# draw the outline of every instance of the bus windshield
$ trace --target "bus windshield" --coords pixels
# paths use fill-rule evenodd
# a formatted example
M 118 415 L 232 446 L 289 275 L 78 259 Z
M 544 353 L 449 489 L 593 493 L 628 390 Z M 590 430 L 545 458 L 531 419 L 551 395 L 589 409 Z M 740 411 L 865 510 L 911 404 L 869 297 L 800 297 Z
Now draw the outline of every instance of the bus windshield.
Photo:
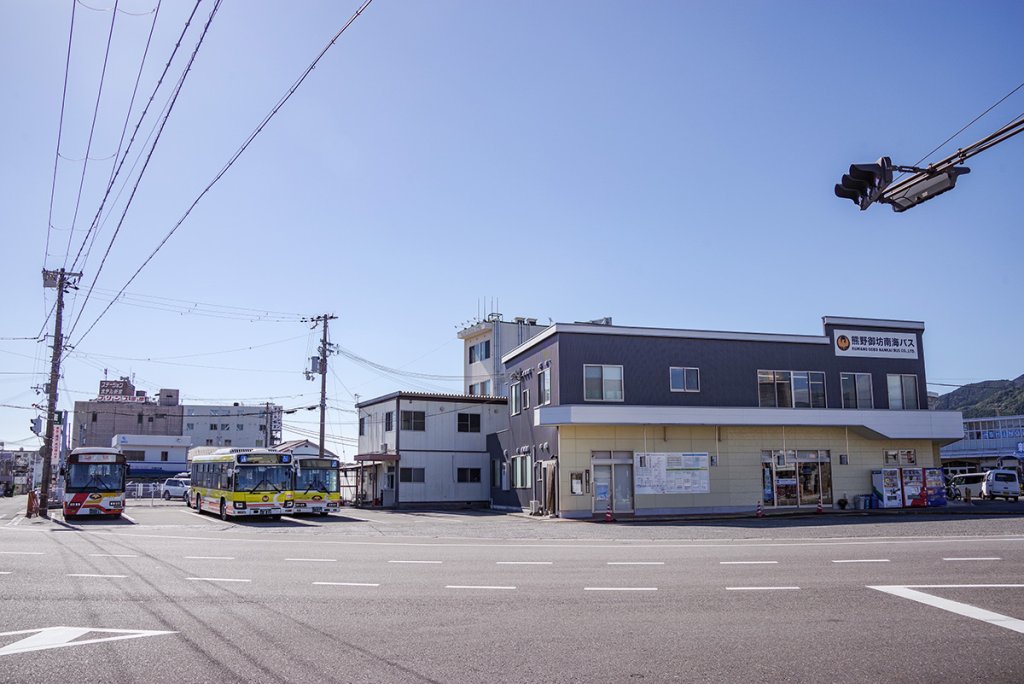
M 284 465 L 239 465 L 236 470 L 235 483 L 235 491 L 255 492 L 260 491 L 282 491 L 290 489 L 290 466 Z
M 65 486 L 66 491 L 82 492 L 119 491 L 124 491 L 124 477 L 125 465 L 113 463 L 73 463 L 68 465 Z
M 328 469 L 301 467 L 296 470 L 296 479 L 295 490 L 300 492 L 315 491 L 329 493 L 335 493 L 339 491 L 339 480 L 337 470 L 333 468 Z

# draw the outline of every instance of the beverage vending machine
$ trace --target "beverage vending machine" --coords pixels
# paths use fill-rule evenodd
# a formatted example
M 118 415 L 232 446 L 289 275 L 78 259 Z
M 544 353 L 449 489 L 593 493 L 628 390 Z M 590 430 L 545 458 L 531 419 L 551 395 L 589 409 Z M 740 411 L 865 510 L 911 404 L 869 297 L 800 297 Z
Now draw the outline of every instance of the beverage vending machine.
M 924 468 L 925 486 L 927 490 L 927 504 L 929 507 L 936 506 L 947 506 L 947 501 L 945 491 L 945 477 L 942 468 L 933 468 Z
M 903 498 L 903 503 L 904 507 L 923 507 L 927 506 L 927 490 L 925 484 L 924 469 L 917 467 L 905 467 L 900 469 L 901 475 Z
M 874 497 L 880 508 L 898 508 L 903 506 L 903 497 L 900 470 L 896 468 L 884 468 L 872 471 L 872 488 Z

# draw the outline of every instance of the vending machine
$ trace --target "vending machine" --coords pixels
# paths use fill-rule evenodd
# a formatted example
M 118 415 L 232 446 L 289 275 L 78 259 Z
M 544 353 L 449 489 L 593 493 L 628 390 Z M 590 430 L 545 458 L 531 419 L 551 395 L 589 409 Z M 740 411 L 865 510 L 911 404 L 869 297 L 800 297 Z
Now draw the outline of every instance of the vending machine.
M 903 498 L 903 503 L 904 507 L 923 507 L 927 506 L 927 490 L 925 485 L 924 472 L 924 468 L 914 467 L 905 467 L 900 469 L 901 475 Z
M 874 497 L 880 508 L 898 508 L 903 506 L 903 497 L 900 470 L 896 468 L 884 468 L 872 471 L 872 488 Z
M 945 478 L 942 468 L 936 468 L 925 468 L 925 484 L 927 491 L 927 504 L 929 507 L 936 506 L 947 506 L 947 501 L 945 491 Z

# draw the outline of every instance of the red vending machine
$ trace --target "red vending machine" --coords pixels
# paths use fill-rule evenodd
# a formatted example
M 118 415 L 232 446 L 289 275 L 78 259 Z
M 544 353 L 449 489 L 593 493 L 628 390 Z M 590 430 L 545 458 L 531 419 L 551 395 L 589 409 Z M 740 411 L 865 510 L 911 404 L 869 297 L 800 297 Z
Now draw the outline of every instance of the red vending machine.
M 906 467 L 901 469 L 901 476 L 903 495 L 903 507 L 923 507 L 927 506 L 927 489 L 925 485 L 924 469 L 916 467 Z

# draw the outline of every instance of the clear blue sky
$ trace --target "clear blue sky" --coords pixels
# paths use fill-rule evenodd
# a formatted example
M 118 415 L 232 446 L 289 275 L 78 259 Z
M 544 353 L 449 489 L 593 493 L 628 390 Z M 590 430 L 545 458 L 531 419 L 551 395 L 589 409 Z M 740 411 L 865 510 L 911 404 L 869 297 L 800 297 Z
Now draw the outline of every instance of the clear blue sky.
M 85 330 L 359 3 L 226 0 L 214 20 L 88 303 L 82 305 L 132 185 L 113 204 L 84 265 L 83 289 L 70 302 L 68 326 L 81 314 L 62 381 L 60 407 L 94 396 L 104 367 L 112 377 L 133 372 L 139 389 L 179 388 L 188 403 L 273 399 L 287 407 L 314 404 L 319 387 L 300 374 L 317 341 L 303 323 L 235 318 L 196 303 L 301 314 L 335 313 L 331 340 L 374 363 L 452 380 L 388 376 L 338 356 L 329 375 L 331 448 L 352 455 L 354 393 L 365 399 L 398 389 L 459 391 L 462 351 L 456 328 L 479 312 L 565 321 L 611 316 L 622 325 L 819 334 L 823 314 L 923 320 L 929 382 L 960 383 L 1022 374 L 1020 169 L 1024 135 L 977 157 L 955 191 L 899 216 L 883 205 L 861 212 L 831 190 L 848 164 L 886 156 L 911 165 L 1024 80 L 1024 4 L 1017 2 L 587 2 L 374 1 L 128 289 L 144 307 L 117 303 L 78 344 Z M 0 61 L 3 71 L 3 314 L 0 322 L 0 441 L 34 447 L 25 406 L 40 400 L 28 387 L 45 381 L 49 354 L 43 343 L 5 338 L 36 336 L 55 298 L 41 287 L 40 268 L 58 268 L 76 253 L 107 185 L 156 0 L 121 0 L 74 234 L 69 238 L 110 21 L 112 0 L 87 0 L 77 11 L 48 253 L 45 246 L 72 0 L 0 0 Z M 130 134 L 194 2 L 163 0 L 129 128 Z M 978 139 L 1024 112 L 1024 88 L 929 160 Z M 183 46 L 190 50 L 214 3 L 204 0 Z M 288 416 L 293 428 L 317 430 L 315 411 Z M 140 129 L 143 140 L 155 126 L 152 113 Z M 159 110 L 169 99 L 166 85 L 153 104 Z

